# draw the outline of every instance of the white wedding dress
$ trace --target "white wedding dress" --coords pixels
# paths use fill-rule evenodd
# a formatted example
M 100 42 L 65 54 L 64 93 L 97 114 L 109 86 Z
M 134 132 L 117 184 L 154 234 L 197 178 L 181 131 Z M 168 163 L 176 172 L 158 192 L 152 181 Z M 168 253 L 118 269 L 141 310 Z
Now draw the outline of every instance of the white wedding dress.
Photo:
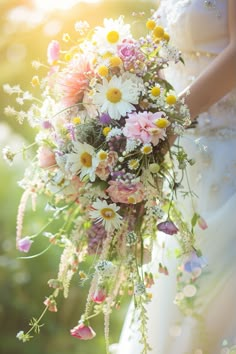
M 160 275 L 152 288 L 153 298 L 147 309 L 149 318 L 147 335 L 153 354 L 228 354 L 236 353 L 236 89 L 199 117 L 197 128 L 189 130 L 182 139 L 182 143 L 189 155 L 197 161 L 195 165 L 189 169 L 189 177 L 192 188 L 198 196 L 195 200 L 196 210 L 207 221 L 208 229 L 204 231 L 197 229 L 197 235 L 200 246 L 208 264 L 204 269 L 205 274 L 199 278 L 199 289 L 196 294 L 198 304 L 196 310 L 199 315 L 199 319 L 195 319 L 190 316 L 182 315 L 174 301 L 176 293 L 176 265 L 174 259 L 170 260 L 168 266 L 170 276 Z M 172 65 L 166 72 L 166 77 L 175 87 L 179 91 L 189 85 L 211 62 L 228 45 L 227 10 L 227 0 L 216 0 L 216 8 L 209 9 L 205 5 L 203 0 L 162 0 L 157 14 L 161 16 L 160 20 L 168 31 L 175 46 L 182 51 L 185 64 Z M 132 303 L 122 331 L 119 345 L 113 352 L 119 354 L 142 354 L 142 346 L 139 342 L 139 337 L 137 321 L 131 321 L 134 312 Z M 151 265 L 153 273 L 157 273 L 158 263 L 158 251 Z M 166 241 L 170 248 L 175 248 L 174 237 L 166 235 Z M 185 204 L 184 206 L 187 211 L 190 207 Z

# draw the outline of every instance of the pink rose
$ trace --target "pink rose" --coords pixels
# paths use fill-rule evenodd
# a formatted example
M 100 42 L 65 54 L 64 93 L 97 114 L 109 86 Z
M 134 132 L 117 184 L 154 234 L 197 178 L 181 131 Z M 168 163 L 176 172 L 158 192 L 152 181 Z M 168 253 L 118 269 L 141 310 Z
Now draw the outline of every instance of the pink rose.
M 144 198 L 144 187 L 142 183 L 140 182 L 131 184 L 127 184 L 121 181 L 109 181 L 109 186 L 106 191 L 109 195 L 113 202 L 118 203 L 131 204 L 129 203 L 135 204 L 141 202 Z
M 70 330 L 71 335 L 77 338 L 82 340 L 86 340 L 93 339 L 96 335 L 96 334 L 93 329 L 89 326 L 87 326 L 83 323 L 81 323 Z
M 27 235 L 26 237 L 21 239 L 17 241 L 17 249 L 22 252 L 26 252 L 25 253 L 29 252 L 30 249 L 33 242 Z
M 105 289 L 101 288 L 98 288 L 92 295 L 92 301 L 96 303 L 100 304 L 104 302 L 107 296 Z
M 42 168 L 49 168 L 55 165 L 56 165 L 56 161 L 54 152 L 52 150 L 45 146 L 41 146 L 38 151 L 38 156 L 39 166 Z
M 47 50 L 47 54 L 48 62 L 50 65 L 54 65 L 57 60 L 59 59 L 60 51 L 60 45 L 58 41 L 54 40 L 52 40 L 49 44 Z

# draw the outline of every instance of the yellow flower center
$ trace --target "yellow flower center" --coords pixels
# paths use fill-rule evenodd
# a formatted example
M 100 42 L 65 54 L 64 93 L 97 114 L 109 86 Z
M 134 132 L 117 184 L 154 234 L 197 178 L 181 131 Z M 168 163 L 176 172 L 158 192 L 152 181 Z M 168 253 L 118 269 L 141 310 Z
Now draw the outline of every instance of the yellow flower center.
M 139 161 L 135 159 L 133 159 L 129 161 L 129 165 L 128 163 L 130 169 L 134 169 L 134 170 L 138 168 L 139 166 Z
M 111 57 L 112 55 L 112 53 L 108 51 L 109 52 L 105 52 L 102 56 L 103 59 L 107 59 Z
M 151 89 L 151 94 L 155 97 L 159 96 L 161 92 L 161 90 L 159 86 L 156 86 Z
M 115 215 L 115 213 L 113 209 L 109 208 L 104 208 L 100 210 L 100 213 L 105 220 L 109 220 L 114 219 Z
M 73 123 L 76 124 L 80 124 L 81 122 L 81 118 L 79 117 L 74 117 L 72 120 Z
M 176 96 L 172 95 L 168 95 L 166 98 L 166 100 L 167 104 L 171 105 L 175 104 L 177 100 Z
M 145 145 L 147 146 L 143 146 L 142 151 L 142 153 L 146 155 L 151 153 L 152 151 L 152 147 L 149 145 Z
M 146 23 L 146 28 L 150 30 L 153 30 L 155 28 L 156 24 L 154 20 L 149 19 Z
M 111 67 L 115 67 L 119 66 L 122 62 L 123 61 L 119 58 L 121 57 L 116 56 L 112 56 L 111 58 L 110 56 L 109 62 L 110 60 L 110 65 Z
M 70 61 L 72 57 L 71 53 L 67 53 L 64 55 L 64 59 L 67 61 Z
M 101 65 L 98 69 L 98 74 L 103 77 L 107 76 L 108 74 L 108 69 L 105 65 Z
M 102 161 L 107 159 L 108 155 L 109 154 L 105 151 L 101 150 L 100 152 L 99 150 L 98 157 L 101 161 L 102 159 Z
M 68 42 L 70 39 L 70 35 L 68 33 L 64 33 L 63 36 L 63 41 Z
M 111 128 L 109 127 L 104 127 L 103 130 L 103 135 L 105 136 L 109 135 L 108 134 L 111 130 Z
M 129 196 L 128 199 L 128 203 L 131 204 L 135 204 L 136 201 L 134 197 L 133 196 Z
M 164 128 L 168 127 L 169 123 L 169 121 L 165 118 L 161 118 L 155 121 L 155 125 L 159 128 L 164 129 Z
M 85 152 L 83 153 L 82 153 L 80 157 L 80 161 L 83 166 L 88 168 L 92 166 L 92 157 L 89 153 Z
M 117 103 L 121 101 L 122 97 L 122 95 L 121 91 L 117 88 L 110 88 L 107 92 L 106 96 L 108 100 L 109 101 L 113 103 Z
M 39 77 L 36 75 L 32 77 L 31 83 L 33 87 L 36 86 L 38 86 L 40 84 Z
M 161 26 L 156 26 L 153 31 L 154 36 L 158 38 L 163 38 L 165 32 L 164 31 L 163 27 Z
M 108 31 L 107 38 L 108 42 L 112 44 L 117 43 L 119 39 L 119 33 L 116 31 L 110 31 L 109 33 Z

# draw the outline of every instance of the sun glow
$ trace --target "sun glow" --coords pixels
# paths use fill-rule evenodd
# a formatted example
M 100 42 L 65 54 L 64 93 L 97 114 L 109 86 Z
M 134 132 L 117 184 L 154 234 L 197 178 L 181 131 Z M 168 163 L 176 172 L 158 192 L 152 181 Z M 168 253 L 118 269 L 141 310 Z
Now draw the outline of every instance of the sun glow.
M 40 0 L 33 0 L 33 2 L 36 8 L 40 10 L 47 11 L 49 12 L 56 9 L 61 10 L 66 10 L 71 8 L 76 4 L 80 3 L 81 2 L 92 3 L 96 3 L 100 1 L 101 0 L 48 0 L 44 1 Z

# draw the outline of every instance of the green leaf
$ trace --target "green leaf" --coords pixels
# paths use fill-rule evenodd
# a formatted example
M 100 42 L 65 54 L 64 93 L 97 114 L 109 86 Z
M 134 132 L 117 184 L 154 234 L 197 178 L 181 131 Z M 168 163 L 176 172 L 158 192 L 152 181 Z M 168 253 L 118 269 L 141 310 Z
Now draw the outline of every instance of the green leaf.
M 191 224 L 193 228 L 195 227 L 197 222 L 199 218 L 200 217 L 198 213 L 194 213 L 194 214 L 191 220 Z

